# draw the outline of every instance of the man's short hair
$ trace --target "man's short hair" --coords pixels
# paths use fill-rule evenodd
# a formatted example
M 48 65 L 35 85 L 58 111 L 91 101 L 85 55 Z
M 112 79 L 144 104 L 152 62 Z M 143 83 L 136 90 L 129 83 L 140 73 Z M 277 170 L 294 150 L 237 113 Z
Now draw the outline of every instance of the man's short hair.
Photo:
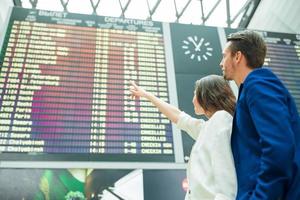
M 232 53 L 233 54 L 234 54 L 239 51 L 245 56 L 247 61 L 247 65 L 252 68 L 257 68 L 262 67 L 263 64 L 265 59 L 266 53 L 267 50 L 266 45 L 262 37 L 257 33 L 253 31 L 248 30 L 245 30 L 230 34 L 227 38 L 228 43 L 230 41 L 231 43 L 229 47 Z

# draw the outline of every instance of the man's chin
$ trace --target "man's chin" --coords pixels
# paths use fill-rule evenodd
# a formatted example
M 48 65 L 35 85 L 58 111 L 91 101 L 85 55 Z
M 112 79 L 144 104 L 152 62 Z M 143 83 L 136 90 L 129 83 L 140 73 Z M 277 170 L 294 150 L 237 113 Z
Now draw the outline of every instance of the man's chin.
M 224 79 L 229 81 L 232 80 L 233 80 L 233 79 L 229 77 L 225 74 L 223 72 L 223 77 Z

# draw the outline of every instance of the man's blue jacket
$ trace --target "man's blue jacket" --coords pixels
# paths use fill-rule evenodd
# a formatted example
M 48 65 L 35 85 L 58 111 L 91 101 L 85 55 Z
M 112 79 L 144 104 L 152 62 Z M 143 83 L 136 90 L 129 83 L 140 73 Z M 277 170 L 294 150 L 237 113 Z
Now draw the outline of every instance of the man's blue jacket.
M 289 92 L 278 78 L 269 70 L 265 68 L 260 68 L 252 71 L 246 78 L 239 90 L 239 96 L 233 122 L 233 126 L 231 144 L 237 173 L 238 183 L 238 189 L 237 200 L 300 200 L 300 120 L 295 103 Z M 296 84 L 300 87 L 300 84 Z

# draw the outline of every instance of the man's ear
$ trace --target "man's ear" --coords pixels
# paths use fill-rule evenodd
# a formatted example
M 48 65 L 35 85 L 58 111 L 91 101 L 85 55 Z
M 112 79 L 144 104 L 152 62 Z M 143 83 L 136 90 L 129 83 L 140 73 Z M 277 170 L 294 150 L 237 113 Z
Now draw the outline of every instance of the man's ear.
M 241 62 L 243 55 L 241 51 L 237 51 L 235 54 L 235 60 L 237 63 Z

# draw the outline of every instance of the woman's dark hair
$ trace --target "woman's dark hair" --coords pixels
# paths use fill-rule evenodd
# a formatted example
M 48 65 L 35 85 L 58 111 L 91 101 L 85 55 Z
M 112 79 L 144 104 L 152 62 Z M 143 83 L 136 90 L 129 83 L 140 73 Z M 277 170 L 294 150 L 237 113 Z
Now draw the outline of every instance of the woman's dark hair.
M 267 49 L 264 41 L 262 37 L 257 33 L 253 31 L 245 30 L 230 34 L 227 38 L 227 41 L 231 41 L 231 43 L 229 47 L 230 48 L 233 55 L 237 52 L 239 51 L 245 56 L 247 61 L 247 65 L 252 68 L 257 68 L 261 67 L 264 63 L 265 58 Z
M 236 99 L 230 87 L 228 82 L 221 76 L 215 75 L 210 75 L 205 77 L 204 77 L 197 81 L 196 80 L 195 87 L 195 91 L 196 97 L 198 101 L 201 106 L 205 111 L 214 112 L 218 111 L 219 110 L 224 110 L 233 115 L 235 109 Z

